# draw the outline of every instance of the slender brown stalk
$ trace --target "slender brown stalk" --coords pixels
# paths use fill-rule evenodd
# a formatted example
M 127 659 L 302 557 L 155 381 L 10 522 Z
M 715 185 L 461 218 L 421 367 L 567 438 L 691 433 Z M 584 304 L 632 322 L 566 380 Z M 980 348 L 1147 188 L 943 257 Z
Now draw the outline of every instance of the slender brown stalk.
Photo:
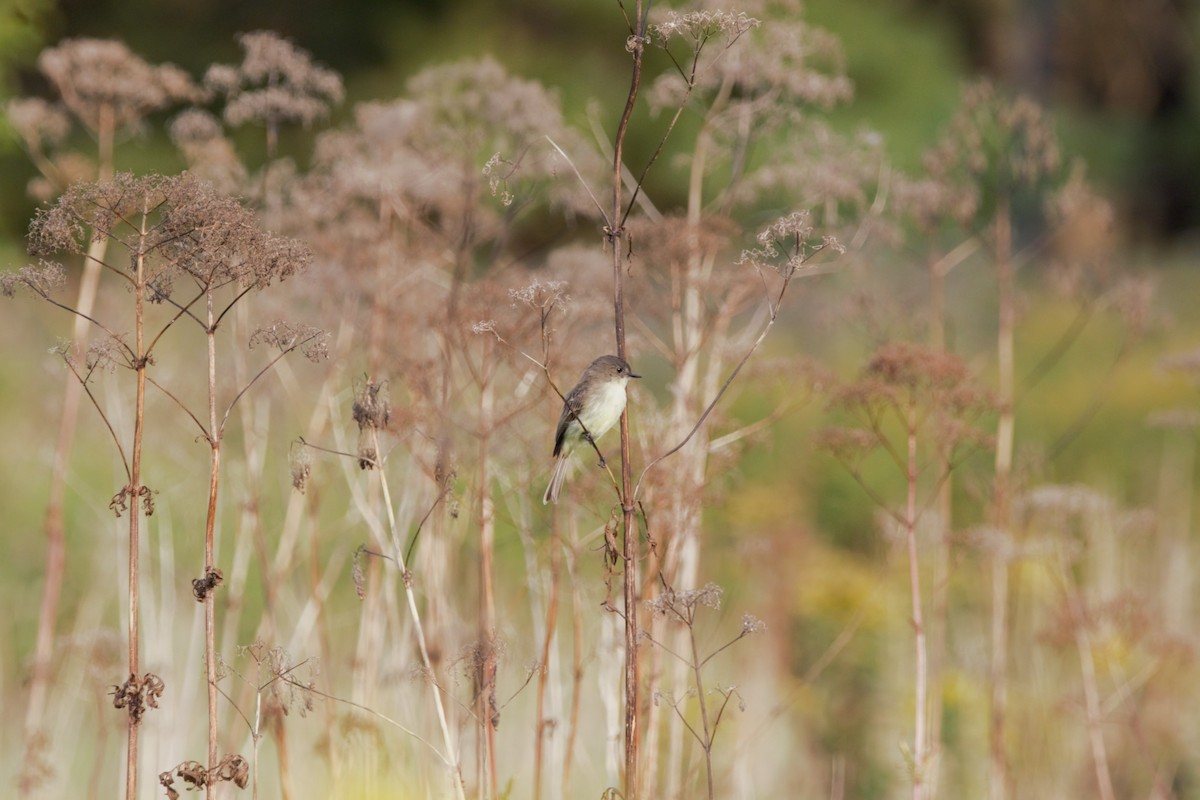
M 694 681 L 694 687 L 700 712 L 703 737 L 700 741 L 704 754 L 706 777 L 707 798 L 714 800 L 714 786 L 712 756 L 712 745 L 714 737 L 714 732 L 710 725 L 709 717 L 702 676 L 702 668 L 704 661 L 700 656 L 696 640 L 694 620 L 689 620 L 687 627 L 691 656 L 691 665 Z
M 493 425 L 495 393 L 492 383 L 492 340 L 485 339 L 483 345 L 479 430 L 479 465 L 480 553 L 479 644 L 480 648 L 477 669 L 478 691 L 477 712 L 485 749 L 488 797 L 499 798 L 499 792 L 495 745 L 496 710 L 495 689 L 497 669 L 495 606 L 493 573 L 495 526 L 494 500 L 492 496 L 492 465 L 490 459 L 490 435 Z
M 1083 686 L 1089 743 L 1098 787 L 1099 800 L 1116 800 L 1102 727 L 1103 721 L 1103 711 L 1097 681 L 1094 656 L 1083 599 L 1068 568 L 1060 557 L 1059 578 L 1062 583 L 1072 627 L 1074 640 L 1079 658 L 1081 678 Z
M 623 603 L 625 630 L 625 667 L 624 690 L 625 714 L 624 745 L 625 762 L 624 795 L 627 800 L 636 800 L 639 795 L 638 766 L 638 691 L 639 687 L 638 630 L 638 544 L 631 470 L 628 412 L 627 408 L 620 420 L 621 446 L 623 533 L 622 558 L 624 566 Z M 631 40 L 633 61 L 630 85 L 625 106 L 614 139 L 611 223 L 614 227 L 608 233 L 612 256 L 614 287 L 614 320 L 617 355 L 626 359 L 626 343 L 623 251 L 625 243 L 620 225 L 623 217 L 622 183 L 623 144 L 640 88 L 646 21 L 642 0 L 636 2 L 636 29 Z
M 125 489 L 129 499 L 128 610 L 128 669 L 131 680 L 136 681 L 140 666 L 139 618 L 140 604 L 139 588 L 140 576 L 139 568 L 141 488 L 141 460 L 144 425 L 146 370 L 148 364 L 144 335 L 145 267 L 145 249 L 148 209 L 143 207 L 138 251 L 135 257 L 135 332 L 134 365 L 136 376 L 133 444 L 131 450 L 130 483 Z M 135 705 L 130 706 L 127 740 L 126 781 L 126 800 L 137 800 L 138 768 L 138 754 L 140 713 L 134 713 Z
M 568 576 L 571 584 L 572 610 L 572 699 L 568 720 L 562 777 L 562 797 L 570 797 L 570 775 L 573 762 L 575 742 L 578 734 L 584 672 L 583 605 L 577 568 L 578 551 L 575 545 L 577 538 L 572 530 L 572 543 L 567 563 Z
M 929 710 L 929 741 L 935 755 L 941 744 L 941 739 L 949 599 L 949 578 L 951 551 L 951 525 L 953 502 L 953 481 L 947 454 L 938 467 L 947 477 L 938 488 L 935 503 L 935 542 L 930 629 L 930 685 L 935 688 L 930 697 Z M 930 343 L 933 350 L 946 353 L 945 281 L 946 273 L 945 259 L 931 256 L 929 266 L 930 290 Z M 927 797 L 931 800 L 937 796 L 939 777 L 938 770 L 931 770 L 927 775 Z
M 396 564 L 399 568 L 422 665 L 427 672 L 439 727 L 445 751 L 445 762 L 449 770 L 456 798 L 465 800 L 466 795 L 458 753 L 449 726 L 440 688 L 437 684 L 426 636 L 413 587 L 413 575 L 408 570 L 403 546 L 400 541 L 390 490 L 383 463 L 375 468 L 380 477 L 379 483 L 387 515 L 388 527 Z M 374 453 L 381 453 L 377 431 L 371 429 Z
M 912 790 L 913 800 L 921 800 L 924 796 L 924 775 L 926 766 L 928 670 L 925 629 L 922 608 L 919 561 L 916 538 L 917 509 L 917 481 L 918 477 L 917 446 L 918 421 L 915 404 L 908 408 L 907 457 L 906 471 L 907 487 L 905 525 L 912 609 L 912 624 L 914 629 L 916 653 L 915 708 Z
M 534 758 L 534 800 L 540 800 L 541 796 L 545 738 L 548 727 L 545 712 L 545 696 L 550 673 L 550 659 L 556 631 L 559 600 L 561 561 L 561 537 L 558 524 L 552 524 L 550 535 L 550 574 L 551 586 L 546 610 L 545 631 L 542 645 L 536 695 Z
M 206 520 L 203 575 L 206 581 L 215 568 L 214 550 L 215 544 L 215 529 L 219 484 L 221 432 L 218 426 L 216 398 L 216 354 L 214 300 L 211 290 L 207 294 L 207 361 L 208 377 L 209 442 L 211 449 L 210 482 Z M 208 735 L 207 745 L 208 769 L 214 768 L 218 762 L 218 697 L 215 637 L 215 592 L 210 587 L 204 596 L 205 630 L 205 652 L 207 695 Z M 214 783 L 206 783 L 206 797 L 211 800 L 214 794 Z
M 1014 409 L 1015 371 L 1014 367 L 1015 311 L 1014 267 L 1011 257 L 1011 221 L 1007 200 L 1000 198 L 995 219 L 995 252 L 998 304 L 998 386 L 997 399 L 1000 409 L 997 427 L 995 459 L 994 523 L 1006 531 L 1010 521 L 1010 503 L 1015 424 Z M 1009 794 L 1005 731 L 1007 690 L 1008 588 L 1008 562 L 1001 553 L 993 554 L 992 573 L 992 618 L 991 623 L 992 657 L 990 670 L 991 698 L 990 749 L 991 753 L 990 800 L 1006 800 Z

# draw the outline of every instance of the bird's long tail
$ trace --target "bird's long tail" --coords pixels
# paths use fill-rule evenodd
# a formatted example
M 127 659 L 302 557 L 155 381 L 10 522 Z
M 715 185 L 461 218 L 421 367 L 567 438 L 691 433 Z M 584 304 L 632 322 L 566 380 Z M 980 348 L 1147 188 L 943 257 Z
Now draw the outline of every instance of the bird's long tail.
M 543 504 L 556 503 L 558 502 L 560 491 L 566 476 L 567 471 L 568 459 L 565 453 L 556 459 L 551 478 L 543 497 Z

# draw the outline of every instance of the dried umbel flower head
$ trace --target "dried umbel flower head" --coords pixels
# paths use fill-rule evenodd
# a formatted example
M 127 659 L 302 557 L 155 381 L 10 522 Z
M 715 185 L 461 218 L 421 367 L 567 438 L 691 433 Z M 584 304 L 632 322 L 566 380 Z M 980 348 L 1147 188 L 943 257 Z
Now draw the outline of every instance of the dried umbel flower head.
M 241 35 L 237 38 L 245 54 L 241 65 L 215 65 L 209 68 L 204 78 L 205 85 L 228 99 L 223 116 L 228 124 L 238 126 L 251 122 L 272 126 L 289 122 L 308 126 L 327 115 L 330 107 L 343 101 L 344 93 L 341 77 L 335 72 L 314 63 L 311 55 L 273 32 L 258 31 Z
M 315 363 L 328 358 L 328 334 L 319 328 L 301 323 L 291 323 L 280 320 L 267 327 L 257 329 L 250 337 L 249 344 L 250 349 L 260 345 L 266 345 L 277 349 L 283 354 L 297 349 L 309 360 Z
M 845 75 L 844 60 L 837 38 L 803 21 L 798 2 L 778 0 L 748 4 L 743 12 L 724 10 L 707 1 L 694 4 L 693 10 L 652 12 L 654 21 L 648 31 L 651 42 L 672 52 L 680 51 L 673 59 L 681 68 L 656 80 L 647 93 L 654 108 L 676 108 L 687 95 L 688 85 L 695 92 L 715 94 L 724 86 L 733 86 L 739 113 L 752 112 L 769 116 L 785 115 L 799 103 L 826 108 L 850 98 L 853 86 Z
M 950 181 L 932 178 L 927 176 L 917 179 L 897 175 L 892 184 L 893 206 L 903 218 L 911 221 L 919 232 L 926 234 L 933 232 L 941 225 L 951 220 L 963 221 L 973 218 L 978 209 L 978 193 L 969 187 Z
M 673 616 L 685 621 L 693 621 L 698 608 L 705 607 L 715 610 L 720 610 L 723 590 L 719 585 L 709 582 L 699 589 L 676 591 L 669 587 L 653 599 L 645 601 L 644 605 L 656 616 Z
M 976 195 L 975 210 L 989 220 L 998 201 L 1036 193 L 1061 178 L 1064 164 L 1057 138 L 1049 121 L 1040 106 L 1029 97 L 1021 96 L 1011 100 L 987 81 L 970 84 L 964 91 L 960 108 L 942 139 L 925 157 L 925 166 L 932 178 L 972 190 Z M 971 207 L 963 204 L 960 210 L 965 211 Z
M 189 274 L 203 286 L 217 286 L 235 283 L 261 289 L 276 281 L 281 281 L 304 269 L 313 256 L 307 243 L 261 230 L 253 212 L 234 199 L 220 194 L 210 185 L 186 175 L 173 181 L 156 230 L 162 251 L 174 269 Z
M 66 138 L 70 131 L 70 118 L 62 106 L 50 103 L 40 98 L 23 98 L 9 101 L 5 107 L 5 114 L 13 128 L 29 149 L 40 152 L 44 148 L 57 146 Z
M 131 52 L 125 44 L 119 41 L 81 38 L 65 40 L 43 52 L 38 59 L 39 68 L 56 88 L 65 106 L 94 134 L 106 128 L 111 131 L 134 131 L 146 114 L 178 103 L 202 101 L 204 94 L 181 69 L 172 65 L 152 66 Z
M 47 298 L 65 283 L 65 273 L 61 265 L 53 262 L 43 261 L 37 266 L 26 266 L 17 271 L 0 275 L 0 294 L 12 298 L 19 289 L 26 289 L 43 298 Z
M 190 109 L 179 114 L 170 124 L 169 133 L 173 142 L 183 155 L 192 173 L 202 179 L 210 182 L 223 193 L 234 194 L 246 183 L 247 170 L 238 158 L 231 142 L 226 137 L 219 121 L 209 112 L 198 109 Z
M 665 45 L 673 38 L 677 37 L 701 47 L 711 39 L 720 38 L 726 46 L 748 31 L 762 23 L 743 12 L 720 10 L 697 10 L 682 13 L 668 9 L 665 13 L 665 18 L 649 26 L 647 33 L 652 40 Z
M 544 281 L 535 278 L 527 285 L 518 289 L 509 289 L 508 294 L 514 306 L 520 304 L 532 309 L 547 313 L 555 308 L 565 309 L 570 303 L 571 299 L 567 292 L 567 283 L 563 281 Z
M 162 301 L 171 296 L 174 276 L 187 275 L 206 291 L 230 284 L 259 289 L 304 269 L 312 257 L 307 244 L 261 230 L 253 212 L 191 175 L 167 176 L 120 173 L 104 181 L 72 185 L 53 206 L 38 213 L 30 227 L 29 246 L 31 254 L 84 253 L 93 239 L 106 238 L 128 250 L 129 261 L 108 260 L 113 269 L 130 269 L 137 258 L 141 257 L 145 278 L 151 285 L 151 300 Z
M 844 248 L 834 237 L 826 236 L 817 239 L 811 213 L 807 211 L 797 211 L 781 217 L 756 236 L 759 247 L 743 251 L 737 263 L 750 265 L 758 269 L 768 269 L 777 271 L 787 277 L 807 264 L 810 258 L 821 250 L 830 249 L 838 253 L 844 252 Z
M 945 456 L 961 445 L 991 447 L 991 436 L 976 425 L 977 420 L 997 406 L 992 394 L 978 385 L 957 355 L 905 342 L 885 344 L 870 359 L 860 379 L 843 387 L 834 394 L 831 404 L 849 412 L 856 420 L 855 426 L 827 429 L 818 438 L 818 443 L 851 470 L 876 448 L 892 449 L 890 438 L 893 432 L 886 424 L 894 420 L 904 430 L 913 435 L 919 435 Z
M 580 182 L 562 153 L 569 153 L 575 168 L 585 175 L 596 175 L 597 161 L 592 152 L 564 122 L 558 95 L 538 82 L 514 76 L 493 58 L 487 57 L 426 68 L 408 83 L 408 93 L 416 107 L 420 124 L 410 127 L 411 145 L 430 164 L 425 169 L 451 170 L 452 187 L 473 187 L 484 178 L 488 194 L 499 198 L 504 206 L 510 206 L 519 198 L 534 194 L 524 187 L 537 181 L 541 195 L 574 211 L 591 210 L 590 204 L 579 190 Z

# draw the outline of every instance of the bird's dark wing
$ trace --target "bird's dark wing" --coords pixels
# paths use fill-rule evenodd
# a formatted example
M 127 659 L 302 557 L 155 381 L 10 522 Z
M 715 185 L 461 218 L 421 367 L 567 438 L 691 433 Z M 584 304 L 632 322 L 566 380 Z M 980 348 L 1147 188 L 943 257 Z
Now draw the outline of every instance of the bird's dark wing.
M 563 411 L 557 426 L 553 456 L 558 457 L 562 449 L 569 424 L 582 409 L 583 401 L 583 393 L 577 385 L 567 396 L 564 405 Z

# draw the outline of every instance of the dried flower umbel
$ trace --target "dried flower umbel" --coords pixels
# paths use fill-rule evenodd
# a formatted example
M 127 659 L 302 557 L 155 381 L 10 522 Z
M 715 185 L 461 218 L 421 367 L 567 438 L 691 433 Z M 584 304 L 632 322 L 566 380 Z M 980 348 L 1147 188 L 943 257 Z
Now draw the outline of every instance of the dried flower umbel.
M 215 65 L 209 68 L 204 78 L 206 87 L 226 98 L 224 116 L 227 123 L 235 127 L 254 122 L 272 129 L 283 123 L 296 123 L 307 126 L 327 115 L 331 106 L 340 103 L 344 96 L 342 80 L 338 74 L 315 63 L 309 54 L 273 32 L 257 31 L 237 37 L 245 55 L 240 65 Z
M 104 237 L 142 258 L 143 277 L 150 289 L 149 300 L 188 308 L 200 299 L 193 293 L 182 306 L 174 298 L 177 280 L 184 277 L 190 285 L 209 291 L 231 284 L 258 290 L 303 270 L 312 254 L 304 243 L 261 230 L 253 213 L 206 183 L 189 176 L 136 176 L 121 172 L 107 181 L 72 185 L 53 206 L 39 212 L 30 228 L 29 249 L 33 255 L 50 256 L 62 253 L 86 254 L 93 237 Z M 8 295 L 20 284 L 47 299 L 59 272 L 45 261 L 42 266 L 4 277 L 1 288 Z M 124 274 L 126 281 L 134 280 L 129 266 L 113 260 L 108 265 L 110 270 Z M 151 221 L 145 235 L 133 221 L 144 217 Z
M 980 81 L 964 89 L 961 107 L 949 126 L 947 133 L 925 157 L 926 170 L 932 179 L 944 185 L 956 198 L 947 206 L 961 223 L 975 228 L 990 223 L 1000 201 L 1007 202 L 1032 195 L 1063 178 L 1064 160 L 1052 125 L 1040 106 L 1030 98 L 1021 96 L 1011 100 L 989 82 Z
M 65 106 L 94 134 L 110 126 L 117 131 L 136 131 L 147 113 L 178 103 L 203 101 L 205 95 L 180 68 L 170 65 L 152 66 L 131 52 L 125 44 L 119 41 L 82 38 L 65 40 L 43 52 L 38 59 L 38 67 L 57 89 Z

